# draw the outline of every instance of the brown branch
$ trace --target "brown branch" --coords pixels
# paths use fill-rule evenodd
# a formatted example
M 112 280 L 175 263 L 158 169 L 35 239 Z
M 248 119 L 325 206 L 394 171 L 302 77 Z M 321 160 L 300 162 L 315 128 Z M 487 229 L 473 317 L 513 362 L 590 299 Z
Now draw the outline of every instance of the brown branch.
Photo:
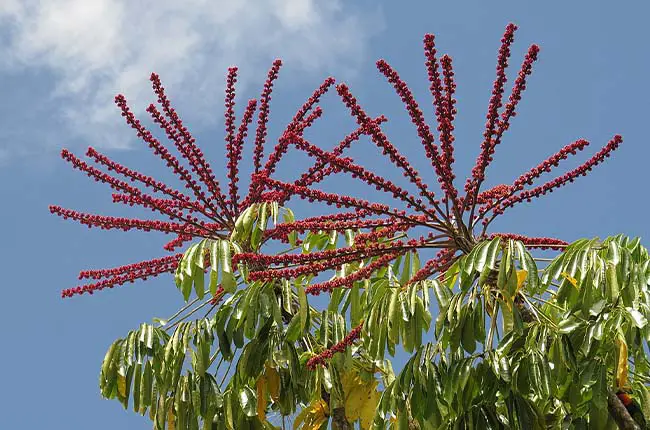
M 616 423 L 619 429 L 624 430 L 641 430 L 640 426 L 636 422 L 631 416 L 621 401 L 611 389 L 608 393 L 608 408 L 610 415 Z
M 353 430 L 353 426 L 349 423 L 345 415 L 345 407 L 339 407 L 332 410 L 332 430 Z

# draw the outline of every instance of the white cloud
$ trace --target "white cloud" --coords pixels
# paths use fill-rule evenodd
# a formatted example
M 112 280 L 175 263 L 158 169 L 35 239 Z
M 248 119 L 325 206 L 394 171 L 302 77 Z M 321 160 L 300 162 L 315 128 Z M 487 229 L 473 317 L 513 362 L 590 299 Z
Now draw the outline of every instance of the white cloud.
M 280 57 L 295 70 L 318 72 L 326 69 L 354 68 L 362 56 L 367 39 L 377 27 L 377 14 L 357 11 L 337 0 L 160 0 L 156 1 L 128 0 L 0 0 L 0 55 L 4 62 L 0 66 L 0 77 L 41 70 L 54 80 L 46 94 L 31 95 L 32 109 L 64 118 L 63 125 L 51 126 L 45 143 L 51 146 L 53 137 L 63 138 L 73 133 L 85 142 L 104 147 L 124 147 L 127 134 L 116 134 L 115 130 L 121 119 L 112 103 L 114 95 L 119 92 L 125 94 L 134 108 L 141 109 L 152 99 L 148 79 L 151 70 L 159 73 L 167 87 L 172 87 L 175 94 L 182 94 L 184 105 L 192 106 L 191 114 L 203 121 L 220 117 L 217 113 L 221 104 L 224 72 L 229 65 L 237 64 L 244 73 L 243 86 L 248 75 L 261 82 L 273 58 Z M 0 142 L 5 152 L 12 152 L 11 143 Z M 38 143 L 23 141 L 23 150 Z M 20 125 L 20 116 L 14 115 L 14 126 Z M 208 108 L 210 115 L 200 116 Z M 31 135 L 26 131 L 23 140 Z

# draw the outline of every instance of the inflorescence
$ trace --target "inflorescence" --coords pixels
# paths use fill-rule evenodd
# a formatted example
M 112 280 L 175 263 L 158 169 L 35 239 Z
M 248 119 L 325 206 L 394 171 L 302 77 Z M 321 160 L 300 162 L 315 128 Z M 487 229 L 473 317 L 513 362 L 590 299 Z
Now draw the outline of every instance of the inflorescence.
M 233 257 L 233 267 L 240 262 L 249 264 L 248 281 L 266 281 L 320 275 L 352 263 L 361 263 L 355 272 L 309 285 L 305 292 L 316 295 L 338 288 L 349 288 L 408 252 L 436 248 L 438 252 L 408 281 L 408 285 L 444 272 L 459 256 L 470 252 L 478 241 L 497 236 L 519 240 L 527 247 L 541 249 L 563 249 L 568 243 L 555 238 L 529 237 L 511 233 L 486 233 L 489 223 L 515 205 L 545 195 L 585 175 L 611 155 L 623 141 L 618 134 L 586 162 L 563 175 L 533 187 L 542 174 L 551 172 L 562 161 L 586 148 L 590 143 L 582 139 L 569 144 L 514 180 L 513 184 L 503 184 L 481 191 L 487 171 L 505 131 L 509 129 L 539 53 L 538 45 L 530 45 L 506 101 L 504 96 L 511 49 L 517 27 L 509 23 L 502 38 L 480 151 L 470 175 L 461 190 L 455 185 L 454 158 L 454 122 L 457 112 L 455 94 L 456 87 L 452 59 L 447 55 L 438 58 L 434 35 L 424 35 L 425 63 L 436 121 L 437 139 L 407 84 L 385 60 L 378 60 L 377 67 L 401 99 L 422 144 L 423 151 L 438 179 L 438 195 L 382 131 L 385 116 L 369 117 L 345 83 L 336 85 L 338 95 L 358 126 L 329 151 L 314 145 L 303 134 L 323 114 L 318 102 L 336 83 L 331 77 L 324 80 L 286 126 L 274 148 L 263 163 L 273 85 L 282 63 L 277 59 L 269 70 L 259 101 L 249 99 L 238 126 L 234 115 L 237 68 L 227 69 L 225 109 L 226 187 L 221 186 L 204 154 L 171 105 L 158 75 L 152 74 L 150 80 L 158 101 L 146 110 L 182 158 L 178 158 L 135 117 L 122 94 L 114 98 L 126 122 L 184 185 L 179 190 L 120 164 L 91 147 L 87 151 L 88 162 L 63 149 L 62 158 L 98 182 L 111 186 L 113 203 L 146 208 L 167 220 L 124 218 L 83 213 L 51 205 L 51 213 L 100 229 L 156 231 L 175 236 L 162 247 L 170 253 L 197 238 L 229 239 L 239 215 L 252 204 L 265 201 L 284 203 L 295 197 L 344 209 L 338 212 L 280 224 L 265 232 L 264 239 L 287 242 L 291 232 L 356 231 L 353 243 L 333 250 L 268 256 L 247 248 Z M 87 293 L 176 270 L 182 253 L 110 269 L 81 271 L 79 278 L 97 281 L 62 291 L 64 297 Z M 390 179 L 358 164 L 344 152 L 366 135 L 408 182 L 412 192 L 393 183 Z M 391 205 L 342 194 L 322 191 L 314 186 L 333 174 L 346 174 L 393 198 Z M 310 156 L 314 163 L 292 183 L 272 178 L 280 161 L 291 147 Z M 244 143 L 257 110 L 258 114 L 254 137 L 251 179 L 246 197 L 240 196 L 240 166 Z M 324 362 L 336 352 L 342 351 L 361 335 L 361 324 L 340 343 L 309 360 L 310 369 Z M 225 295 L 222 287 L 210 300 L 215 306 Z M 415 228 L 429 230 L 424 234 L 413 235 Z
M 237 68 L 230 68 L 226 79 L 225 124 L 228 187 L 224 193 L 208 161 L 172 106 L 157 74 L 152 74 L 150 78 L 159 107 L 152 103 L 147 109 L 154 123 L 158 124 L 181 157 L 177 157 L 141 123 L 131 111 L 123 94 L 116 96 L 115 101 L 127 123 L 135 130 L 137 135 L 172 171 L 184 185 L 184 190 L 174 188 L 112 160 L 92 147 L 86 151 L 87 162 L 64 149 L 61 154 L 63 159 L 98 182 L 103 182 L 114 190 L 112 197 L 114 203 L 144 207 L 168 220 L 115 217 L 84 213 L 54 205 L 50 206 L 50 212 L 66 219 L 73 219 L 91 228 L 152 231 L 175 235 L 163 248 L 170 252 L 197 238 L 228 238 L 234 229 L 236 219 L 250 204 L 269 199 L 278 193 L 264 193 L 259 183 L 252 180 L 248 195 L 240 199 L 238 186 L 243 144 L 257 107 L 257 100 L 249 100 L 239 125 L 236 128 L 234 111 Z M 88 293 L 164 273 L 175 271 L 182 254 L 178 254 L 110 269 L 82 271 L 79 278 L 90 278 L 98 282 L 63 290 L 62 297 L 69 297 L 79 294 Z M 272 172 L 281 155 L 277 150 L 270 154 L 265 168 L 261 170 L 272 89 L 282 63 L 277 59 L 270 70 L 262 92 L 254 143 L 253 160 L 254 167 L 253 174 Z M 285 129 L 300 136 L 323 112 L 315 105 L 334 83 L 334 78 L 326 79 L 298 111 Z M 303 183 L 310 184 L 319 181 L 327 170 L 321 165 L 311 169 L 304 176 Z
M 354 261 L 372 260 L 355 273 L 312 285 L 308 292 L 315 294 L 341 287 L 351 287 L 355 281 L 366 278 L 375 270 L 388 265 L 397 257 L 410 251 L 427 248 L 439 249 L 438 254 L 428 261 L 409 283 L 425 279 L 448 268 L 458 256 L 468 253 L 478 241 L 490 237 L 485 230 L 495 218 L 518 203 L 545 195 L 584 175 L 610 155 L 622 142 L 621 136 L 614 136 L 609 143 L 583 164 L 567 173 L 540 185 L 530 188 L 545 173 L 551 172 L 562 161 L 584 149 L 589 144 L 584 138 L 571 143 L 519 177 L 511 184 L 504 184 L 482 191 L 487 169 L 494 159 L 495 149 L 509 128 L 539 53 L 538 45 L 530 46 L 515 80 L 509 97 L 505 99 L 506 72 L 517 27 L 510 23 L 504 33 L 498 55 L 495 81 L 488 106 L 484 133 L 478 157 L 461 195 L 454 182 L 454 121 L 457 111 L 454 96 L 456 86 L 451 58 L 445 54 L 438 60 L 434 35 L 424 36 L 425 61 L 437 123 L 438 145 L 432 129 L 408 86 L 385 60 L 379 60 L 376 65 L 403 102 L 420 139 L 424 152 L 438 178 L 441 194 L 437 195 L 422 180 L 418 172 L 383 132 L 379 122 L 370 118 L 345 84 L 338 84 L 337 92 L 357 123 L 416 191 L 409 190 L 343 156 L 340 145 L 330 152 L 313 145 L 305 136 L 289 130 L 280 137 L 278 146 L 284 149 L 292 145 L 335 173 L 347 174 L 388 195 L 394 203 L 389 205 L 343 194 L 325 192 L 303 182 L 286 182 L 270 177 L 269 172 L 260 172 L 254 180 L 285 195 L 347 209 L 339 214 L 279 225 L 267 234 L 283 238 L 291 231 L 350 230 L 361 231 L 352 245 L 331 251 L 302 254 L 294 260 L 290 254 L 279 257 L 248 253 L 237 255 L 238 261 L 263 263 L 264 270 L 250 272 L 250 278 L 270 281 L 274 279 L 316 275 Z M 511 234 L 498 234 L 522 241 L 527 247 L 542 249 L 562 249 L 567 243 L 558 239 L 529 237 Z M 417 228 L 429 229 L 429 234 L 408 240 L 392 240 L 381 244 L 379 239 L 390 239 L 399 234 L 408 234 Z

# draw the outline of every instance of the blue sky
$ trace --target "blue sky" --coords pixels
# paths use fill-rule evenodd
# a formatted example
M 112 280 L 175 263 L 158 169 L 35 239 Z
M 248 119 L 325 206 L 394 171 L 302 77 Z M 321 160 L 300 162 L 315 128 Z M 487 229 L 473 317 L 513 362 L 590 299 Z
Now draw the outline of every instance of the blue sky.
M 110 202 L 110 191 L 74 171 L 58 157 L 63 146 L 80 154 L 91 144 L 125 164 L 166 180 L 171 176 L 132 135 L 111 102 L 115 94 L 122 91 L 138 111 L 153 100 L 147 78 L 152 70 L 158 72 L 181 114 L 216 168 L 223 168 L 222 91 L 226 67 L 237 63 L 242 73 L 239 102 L 258 93 L 272 59 L 279 57 L 286 61 L 273 95 L 270 131 L 271 143 L 311 91 L 329 74 L 347 83 L 369 113 L 388 115 L 387 134 L 431 182 L 435 180 L 424 164 L 418 140 L 399 99 L 373 65 L 383 57 L 401 73 L 431 117 L 421 40 L 426 32 L 436 33 L 439 50 L 453 56 L 458 86 L 456 145 L 458 177 L 465 178 L 478 153 L 500 37 L 507 22 L 519 24 L 513 51 L 511 78 L 530 43 L 540 43 L 542 50 L 517 115 L 488 172 L 488 185 L 507 183 L 564 145 L 581 137 L 592 141 L 582 161 L 619 132 L 625 139 L 621 149 L 593 174 L 537 202 L 512 210 L 493 230 L 572 239 L 621 233 L 648 237 L 646 177 L 650 148 L 647 135 L 650 61 L 646 51 L 650 33 L 644 21 L 650 11 L 642 2 L 574 1 L 430 2 L 300 0 L 187 2 L 158 1 L 155 7 L 139 2 L 99 0 L 1 0 L 0 9 L 0 223 L 3 299 L 4 352 L 0 357 L 4 388 L 0 393 L 4 428 L 29 429 L 46 426 L 52 429 L 149 429 L 148 422 L 114 402 L 102 400 L 98 391 L 99 366 L 109 344 L 143 321 L 171 315 L 181 302 L 170 276 L 63 301 L 59 290 L 75 285 L 79 269 L 115 266 L 160 255 L 164 236 L 96 231 L 51 216 L 46 207 L 52 203 L 90 212 L 119 215 L 128 213 Z M 307 136 L 327 148 L 353 129 L 353 122 L 334 93 L 324 100 L 325 115 Z M 369 146 L 359 146 L 351 152 L 362 163 L 390 176 L 389 168 Z M 364 194 L 364 187 L 334 179 L 326 187 Z M 281 167 L 280 177 L 290 177 L 302 159 L 294 154 Z M 311 213 L 297 200 L 292 207 L 299 216 Z

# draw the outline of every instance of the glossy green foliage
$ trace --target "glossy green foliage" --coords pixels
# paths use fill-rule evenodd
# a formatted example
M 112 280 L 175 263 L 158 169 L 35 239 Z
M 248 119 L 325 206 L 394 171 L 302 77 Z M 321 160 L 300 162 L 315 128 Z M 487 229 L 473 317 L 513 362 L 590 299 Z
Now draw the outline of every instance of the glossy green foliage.
M 571 428 L 608 429 L 616 427 L 609 415 L 607 401 L 608 391 L 627 388 L 647 412 L 650 408 L 648 389 L 648 332 L 650 274 L 648 253 L 637 241 L 618 236 L 604 240 L 580 240 L 569 246 L 537 274 L 533 257 L 518 242 L 502 242 L 494 254 L 488 250 L 498 240 L 478 246 L 449 269 L 444 282 L 430 281 L 438 302 L 439 310 L 436 327 L 436 341 L 421 347 L 383 394 L 374 428 L 408 428 L 408 423 L 417 422 L 420 428 L 555 429 Z
M 176 273 L 177 284 L 188 304 L 178 315 L 154 325 L 145 324 L 111 346 L 102 365 L 100 384 L 102 396 L 115 399 L 152 420 L 156 429 L 277 429 L 286 418 L 297 417 L 297 428 L 313 430 L 329 426 L 335 408 L 344 408 L 347 418 L 361 428 L 432 429 L 614 429 L 607 407 L 607 393 L 623 388 L 630 392 L 645 413 L 650 412 L 650 365 L 646 353 L 650 340 L 650 257 L 638 239 L 617 237 L 577 241 L 549 259 L 535 256 L 520 242 L 498 238 L 477 243 L 469 253 L 458 258 L 445 273 L 422 281 L 408 282 L 420 268 L 418 253 L 410 252 L 349 287 L 336 289 L 324 300 L 305 295 L 305 287 L 323 280 L 308 276 L 269 282 L 247 281 L 247 266 L 231 266 L 231 255 L 261 248 L 268 221 L 294 220 L 292 212 L 269 203 L 250 207 L 237 222 L 237 229 L 229 239 L 206 239 L 188 248 Z M 355 231 L 290 233 L 289 246 L 307 253 L 354 245 Z M 306 364 L 314 356 L 342 343 L 352 328 L 362 324 L 361 336 L 312 370 Z M 341 265 L 334 276 L 347 276 L 375 261 L 371 258 Z M 401 351 L 411 356 L 396 376 L 390 359 Z M 210 300 L 220 284 L 227 293 L 218 305 Z M 207 271 L 210 279 L 207 288 L 203 279 Z

